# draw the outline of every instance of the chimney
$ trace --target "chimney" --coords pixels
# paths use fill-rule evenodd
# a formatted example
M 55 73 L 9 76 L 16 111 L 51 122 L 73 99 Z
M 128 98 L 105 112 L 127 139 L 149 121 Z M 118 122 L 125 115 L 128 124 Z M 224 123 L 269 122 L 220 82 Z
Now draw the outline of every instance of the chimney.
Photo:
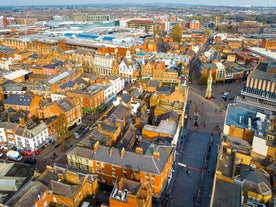
M 116 121 L 115 124 L 116 127 L 120 127 L 121 125 L 120 121 Z
M 91 134 L 88 135 L 89 140 L 92 140 L 93 139 L 93 135 Z
M 255 171 L 256 169 L 256 165 L 254 164 L 250 164 L 250 169 L 251 171 Z
M 94 145 L 94 152 L 96 153 L 98 149 L 100 144 L 98 140 Z
M 112 147 L 109 149 L 109 153 L 111 157 L 114 151 L 114 147 Z
M 143 148 L 139 147 L 136 147 L 135 150 L 136 153 L 139 154 L 143 154 Z
M 19 118 L 19 122 L 21 126 L 24 126 L 25 125 L 25 121 L 24 118 Z
M 135 123 L 136 125 L 140 125 L 140 117 L 136 117 L 135 119 Z
M 100 131 L 102 131 L 102 127 L 101 124 L 98 124 L 97 129 Z
M 121 158 L 123 158 L 125 154 L 125 149 L 124 146 L 121 150 L 120 155 Z
M 153 155 L 154 158 L 159 160 L 160 158 L 160 154 L 158 150 L 154 150 Z
M 121 97 L 119 101 L 120 105 L 122 105 L 122 101 Z

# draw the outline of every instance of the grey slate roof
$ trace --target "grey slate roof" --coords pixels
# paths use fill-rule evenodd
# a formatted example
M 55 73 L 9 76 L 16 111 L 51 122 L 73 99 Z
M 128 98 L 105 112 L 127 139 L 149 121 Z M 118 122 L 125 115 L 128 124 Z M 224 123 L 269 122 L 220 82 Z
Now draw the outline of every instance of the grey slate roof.
M 121 97 L 122 101 L 126 104 L 128 104 L 131 100 L 131 96 L 130 95 L 126 93 L 122 93 L 120 97 Z
M 231 183 L 227 182 L 222 180 L 216 179 L 215 189 L 214 196 L 214 201 L 212 207 L 221 207 L 219 206 L 228 207 L 241 207 L 242 200 L 241 193 L 241 187 L 239 184 Z
M 52 190 L 54 194 L 61 195 L 68 197 L 73 197 L 79 187 L 78 185 L 71 185 L 63 183 L 57 181 L 51 180 L 51 190 Z
M 42 123 L 41 123 L 37 125 L 30 129 L 21 127 L 21 126 L 18 127 L 15 133 L 17 135 L 27 138 L 32 138 L 38 134 L 42 131 L 47 128 L 47 126 L 44 122 Z
M 75 87 L 73 86 L 77 83 L 74 81 L 69 81 L 65 83 L 60 86 L 61 89 L 70 88 Z
M 276 73 L 271 71 L 274 70 L 275 72 L 276 68 L 276 62 L 269 62 L 271 63 L 265 62 L 261 62 L 252 73 L 251 77 L 254 78 L 264 80 L 273 81 L 271 82 L 276 82 Z
M 107 119 L 110 123 L 114 123 L 118 120 L 122 120 L 124 116 L 131 116 L 131 114 L 128 107 L 125 106 L 121 104 L 117 105 L 119 106 L 116 106 L 114 110 L 112 110 L 112 112 L 107 118 Z
M 125 151 L 125 153 L 123 157 L 120 156 L 120 150 L 115 148 L 111 156 L 109 153 L 110 148 L 100 145 L 97 151 L 95 152 L 91 149 L 82 148 L 77 146 L 67 153 L 70 155 L 76 155 L 78 152 L 78 156 L 84 157 L 94 160 L 104 162 L 134 170 L 135 171 L 142 171 L 157 174 L 161 174 L 171 154 L 173 148 L 169 146 L 157 146 L 153 144 L 148 147 L 148 148 L 145 154 L 138 154 L 134 152 L 129 151 Z M 155 159 L 152 154 L 154 149 L 158 150 L 160 154 L 160 159 Z
M 47 170 L 40 176 L 39 175 L 38 181 L 39 181 L 45 185 L 46 186 L 50 187 L 51 181 L 52 180 L 56 180 L 54 181 L 58 180 L 58 179 L 57 175 L 54 172 Z
M 27 207 L 34 206 L 36 202 L 38 199 L 38 195 L 45 192 L 48 188 L 43 184 L 39 182 L 36 182 L 27 192 L 14 206 L 15 207 Z
M 179 116 L 181 116 L 176 112 L 171 110 L 161 116 L 160 119 L 160 120 L 164 120 L 171 119 L 175 121 L 176 122 L 180 121 L 179 120 Z
M 70 110 L 74 108 L 74 105 L 66 99 L 61 99 L 61 100 L 57 102 L 58 107 L 62 109 L 64 112 L 65 110 L 65 112 Z
M 17 105 L 22 106 L 30 106 L 30 105 L 32 101 L 33 97 L 29 95 L 12 94 L 10 95 L 9 95 L 5 101 L 5 104 Z

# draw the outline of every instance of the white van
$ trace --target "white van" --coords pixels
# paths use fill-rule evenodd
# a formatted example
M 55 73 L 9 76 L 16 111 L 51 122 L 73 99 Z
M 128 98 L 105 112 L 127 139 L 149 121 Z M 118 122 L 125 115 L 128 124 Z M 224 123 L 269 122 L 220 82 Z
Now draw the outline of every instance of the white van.
M 21 161 L 22 159 L 22 157 L 19 153 L 19 152 L 13 150 L 9 150 L 6 154 L 9 159 L 16 161 Z
M 85 201 L 84 201 L 82 205 L 80 206 L 83 207 L 90 207 L 90 203 Z

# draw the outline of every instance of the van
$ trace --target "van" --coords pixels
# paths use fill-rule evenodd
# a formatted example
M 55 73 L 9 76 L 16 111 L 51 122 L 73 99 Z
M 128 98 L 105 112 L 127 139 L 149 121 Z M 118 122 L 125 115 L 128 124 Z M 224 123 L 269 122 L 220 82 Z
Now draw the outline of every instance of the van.
M 83 207 L 90 207 L 90 203 L 85 201 L 84 201 L 82 205 L 80 206 Z
M 7 157 L 12 160 L 17 161 L 21 161 L 22 160 L 22 156 L 20 155 L 18 151 L 10 150 L 6 153 L 6 155 Z

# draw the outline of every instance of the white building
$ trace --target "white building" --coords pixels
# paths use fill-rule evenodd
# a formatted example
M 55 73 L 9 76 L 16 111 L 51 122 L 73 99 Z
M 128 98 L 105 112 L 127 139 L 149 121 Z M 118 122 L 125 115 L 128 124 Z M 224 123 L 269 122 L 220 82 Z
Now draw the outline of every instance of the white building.
M 111 75 L 112 70 L 112 66 L 114 59 L 114 57 L 110 55 L 106 54 L 108 55 L 95 54 L 94 60 L 94 64 L 95 70 L 99 75 Z
M 125 81 L 126 82 L 134 82 L 136 79 L 133 74 L 136 69 L 139 68 L 138 62 L 133 58 L 131 56 L 129 51 L 127 51 L 126 58 L 125 58 L 120 62 L 119 67 L 119 74 Z
M 30 152 L 34 152 L 38 150 L 44 146 L 49 142 L 48 128 L 46 124 L 43 122 L 41 122 L 33 127 L 29 126 L 30 127 L 18 127 L 15 133 L 15 137 L 16 143 L 17 148 L 32 151 Z
M 11 57 L 7 58 L 9 59 L 4 58 L 0 59 L 0 68 L 5 70 L 9 70 L 9 64 L 10 66 L 13 62 L 15 60 Z

